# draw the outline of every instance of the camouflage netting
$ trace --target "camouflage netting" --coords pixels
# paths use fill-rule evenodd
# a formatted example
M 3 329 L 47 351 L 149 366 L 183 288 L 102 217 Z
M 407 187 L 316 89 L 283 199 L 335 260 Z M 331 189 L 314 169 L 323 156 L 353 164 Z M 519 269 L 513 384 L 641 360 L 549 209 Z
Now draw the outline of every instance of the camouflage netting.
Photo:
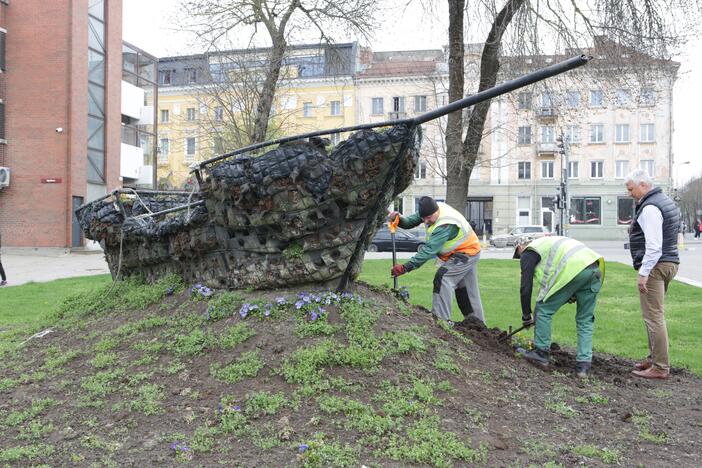
M 102 242 L 113 277 L 120 268 L 122 276 L 141 274 L 148 280 L 154 280 L 172 272 L 182 275 L 187 281 L 204 283 L 217 288 L 266 288 L 332 280 L 340 277 L 348 268 L 351 278 L 358 274 L 365 249 L 383 220 L 389 203 L 411 183 L 421 141 L 421 129 L 396 126 L 386 131 L 361 130 L 335 147 L 329 156 L 322 147 L 301 141 L 285 144 L 260 156 L 246 155 L 223 161 L 207 168 L 200 191 L 193 194 L 182 193 L 121 191 L 118 196 L 88 204 L 77 212 L 85 237 Z M 205 204 L 154 217 L 142 215 L 202 200 Z

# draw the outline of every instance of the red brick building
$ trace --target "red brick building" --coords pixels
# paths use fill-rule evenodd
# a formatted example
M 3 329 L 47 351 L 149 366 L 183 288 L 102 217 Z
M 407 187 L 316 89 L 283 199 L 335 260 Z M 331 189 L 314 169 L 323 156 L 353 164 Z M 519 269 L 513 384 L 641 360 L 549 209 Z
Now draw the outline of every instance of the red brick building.
M 3 246 L 68 248 L 82 245 L 82 240 L 74 222 L 73 207 L 105 194 L 120 186 L 120 159 L 122 56 L 122 0 L 0 0 L 0 68 L 0 134 L 0 167 L 9 168 L 0 182 L 0 224 Z

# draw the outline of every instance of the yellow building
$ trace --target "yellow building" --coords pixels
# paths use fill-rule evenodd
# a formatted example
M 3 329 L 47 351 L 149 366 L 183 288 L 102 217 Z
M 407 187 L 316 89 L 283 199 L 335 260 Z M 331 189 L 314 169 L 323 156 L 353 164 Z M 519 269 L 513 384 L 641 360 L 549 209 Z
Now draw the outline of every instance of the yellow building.
M 187 188 L 191 187 L 190 164 L 246 146 L 251 127 L 248 117 L 254 115 L 255 101 L 250 99 L 262 78 L 260 64 L 268 52 L 264 49 L 227 52 L 163 58 L 159 62 L 159 104 L 158 109 L 159 129 L 158 184 L 163 188 Z M 269 138 L 353 125 L 358 121 L 353 78 L 359 67 L 360 50 L 356 43 L 332 45 L 309 45 L 291 47 L 283 65 L 269 126 Z M 329 143 L 336 144 L 345 135 L 332 135 Z

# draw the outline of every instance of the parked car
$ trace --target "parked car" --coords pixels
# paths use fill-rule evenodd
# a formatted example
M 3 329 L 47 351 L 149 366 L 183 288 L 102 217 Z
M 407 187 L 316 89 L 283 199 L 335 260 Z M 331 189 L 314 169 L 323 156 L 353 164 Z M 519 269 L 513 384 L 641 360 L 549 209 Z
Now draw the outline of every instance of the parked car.
M 489 242 L 492 246 L 499 247 L 514 246 L 521 238 L 528 237 L 533 239 L 545 236 L 550 236 L 551 232 L 546 227 L 537 225 L 526 225 L 522 226 L 517 226 L 511 230 L 508 234 L 501 234 L 492 236 Z
M 420 248 L 425 245 L 424 241 L 419 239 L 415 233 L 398 228 L 396 232 L 395 239 L 396 251 L 415 252 L 419 251 Z M 392 243 L 390 233 L 388 227 L 382 227 L 376 234 L 368 247 L 368 251 L 375 252 L 392 251 Z

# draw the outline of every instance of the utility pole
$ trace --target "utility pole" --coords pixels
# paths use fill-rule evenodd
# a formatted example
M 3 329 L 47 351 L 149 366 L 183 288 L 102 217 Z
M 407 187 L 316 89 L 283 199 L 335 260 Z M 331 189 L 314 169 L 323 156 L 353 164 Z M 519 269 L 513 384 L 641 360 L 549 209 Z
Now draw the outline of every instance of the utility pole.
M 558 235 L 565 236 L 567 235 L 566 225 L 569 227 L 569 222 L 570 200 L 568 186 L 568 173 L 569 159 L 570 143 L 562 134 L 556 139 L 561 157 L 561 181 L 559 185 L 559 192 L 556 198 L 560 212 L 559 221 L 560 219 Z

